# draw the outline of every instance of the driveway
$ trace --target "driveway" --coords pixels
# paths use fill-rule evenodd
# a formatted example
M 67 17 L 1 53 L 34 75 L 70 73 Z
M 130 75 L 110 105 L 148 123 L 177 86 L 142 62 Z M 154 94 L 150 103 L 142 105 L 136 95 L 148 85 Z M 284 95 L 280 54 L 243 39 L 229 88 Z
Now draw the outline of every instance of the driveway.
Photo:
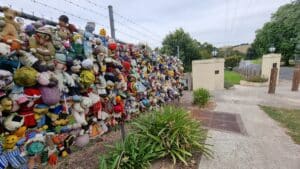
M 293 75 L 294 67 L 281 67 L 280 69 L 280 73 L 279 78 L 282 80 L 292 80 Z

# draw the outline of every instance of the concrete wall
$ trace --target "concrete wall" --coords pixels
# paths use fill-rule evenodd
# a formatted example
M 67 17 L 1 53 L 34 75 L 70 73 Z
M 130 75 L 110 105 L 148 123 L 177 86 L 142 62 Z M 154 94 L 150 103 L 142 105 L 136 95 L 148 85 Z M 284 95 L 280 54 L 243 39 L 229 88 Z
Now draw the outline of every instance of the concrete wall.
M 269 79 L 270 77 L 271 71 L 273 64 L 273 63 L 277 63 L 278 73 L 277 77 L 277 81 L 279 80 L 280 68 L 280 66 L 281 54 L 278 54 L 273 53 L 269 54 L 263 55 L 262 60 L 262 68 L 261 73 L 262 77 L 267 78 Z
M 224 60 L 223 58 L 217 59 L 213 58 L 215 59 L 200 60 L 196 60 L 192 61 L 192 72 L 193 90 L 200 88 L 204 88 L 210 90 L 217 90 L 224 89 Z

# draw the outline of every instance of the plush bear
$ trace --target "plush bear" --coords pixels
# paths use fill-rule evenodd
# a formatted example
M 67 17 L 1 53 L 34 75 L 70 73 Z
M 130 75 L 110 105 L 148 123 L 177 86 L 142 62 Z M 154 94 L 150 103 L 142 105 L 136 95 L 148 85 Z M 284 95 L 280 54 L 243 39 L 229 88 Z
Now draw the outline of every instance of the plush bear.
M 2 26 L 2 28 L 0 28 L 1 32 L 0 33 L 0 39 L 1 39 L 9 43 L 10 43 L 14 40 L 18 40 L 19 39 L 19 35 L 18 34 L 20 31 L 20 25 L 15 21 L 15 17 L 19 14 L 17 12 L 7 7 L 4 7 L 3 10 L 4 15 L 4 19 L 2 20 L 0 20 L 0 26 Z

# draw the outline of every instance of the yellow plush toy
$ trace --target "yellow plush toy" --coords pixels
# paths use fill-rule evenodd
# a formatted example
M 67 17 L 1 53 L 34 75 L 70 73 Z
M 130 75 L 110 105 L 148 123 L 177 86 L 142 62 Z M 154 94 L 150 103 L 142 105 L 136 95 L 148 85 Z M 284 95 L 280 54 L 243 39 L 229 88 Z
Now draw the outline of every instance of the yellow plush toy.
M 10 135 L 6 137 L 5 140 L 5 141 L 3 145 L 4 149 L 9 150 L 14 149 L 15 146 L 19 139 L 16 135 Z
M 99 32 L 99 35 L 102 36 L 106 36 L 106 30 L 103 28 L 101 28 Z

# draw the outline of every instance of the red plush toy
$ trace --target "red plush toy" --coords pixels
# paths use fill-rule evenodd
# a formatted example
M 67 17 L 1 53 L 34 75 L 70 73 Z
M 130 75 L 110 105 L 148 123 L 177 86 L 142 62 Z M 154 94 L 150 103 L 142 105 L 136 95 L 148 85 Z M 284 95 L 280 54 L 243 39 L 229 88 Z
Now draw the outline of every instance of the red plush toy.
M 35 88 L 25 88 L 24 91 L 24 96 L 28 99 L 23 100 L 23 102 L 20 102 L 20 107 L 19 114 L 24 117 L 24 125 L 27 127 L 35 127 L 36 125 L 36 121 L 34 117 L 34 113 L 33 109 L 35 104 L 41 103 L 40 96 L 41 98 L 41 93 L 39 89 Z

